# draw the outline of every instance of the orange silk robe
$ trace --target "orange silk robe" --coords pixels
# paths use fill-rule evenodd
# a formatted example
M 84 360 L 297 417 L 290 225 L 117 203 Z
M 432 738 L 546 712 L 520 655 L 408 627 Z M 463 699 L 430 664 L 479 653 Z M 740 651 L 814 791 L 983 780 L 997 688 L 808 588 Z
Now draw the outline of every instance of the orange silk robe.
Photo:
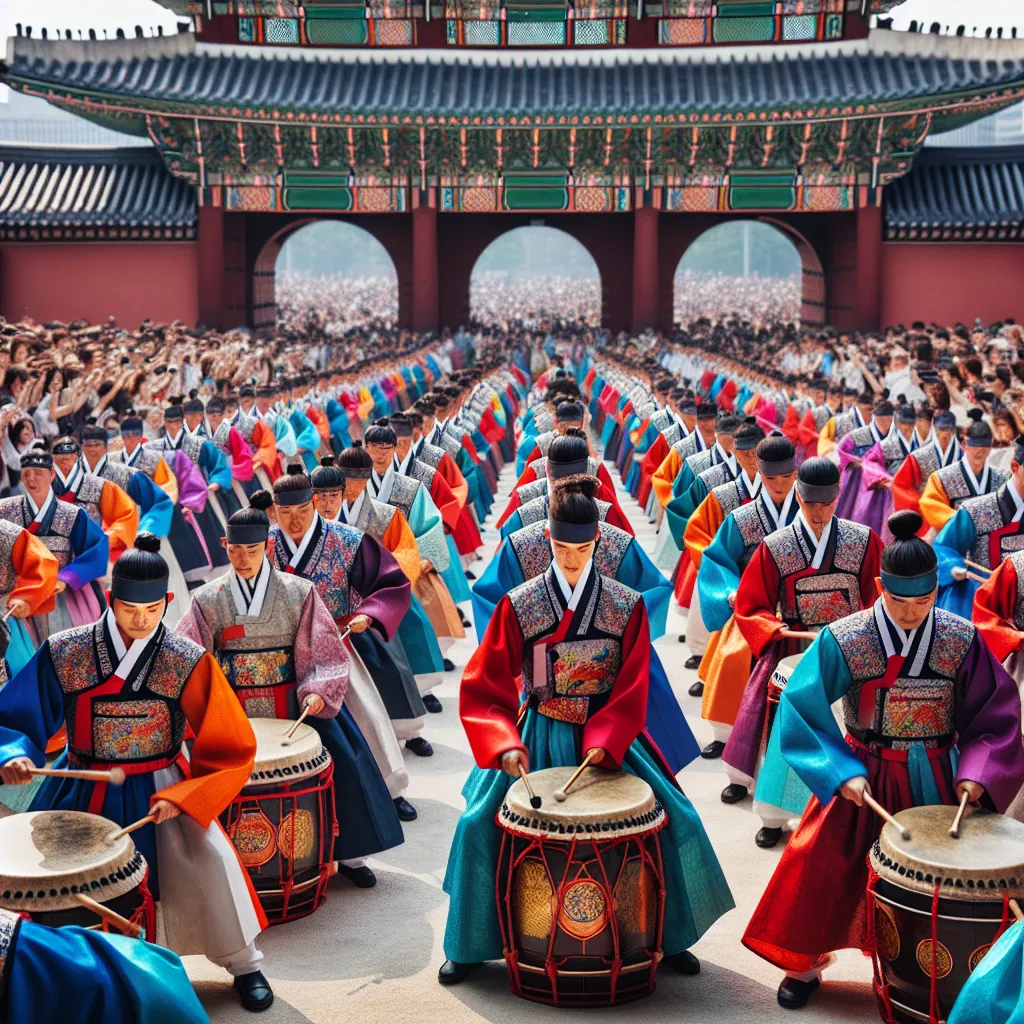
M 44 543 L 26 529 L 22 529 L 14 543 L 12 551 L 12 562 L 17 575 L 17 584 L 7 597 L 7 601 L 22 600 L 28 604 L 30 615 L 45 614 L 54 611 L 54 598 L 59 566 L 55 557 Z
M 673 446 L 652 477 L 651 482 L 657 501 L 663 510 L 672 499 L 672 491 L 675 480 L 682 467 L 684 459 Z
M 164 459 L 160 458 L 155 465 L 152 479 L 154 483 L 164 491 L 175 505 L 178 503 L 179 489 L 177 480 Z
M 1018 587 L 1017 570 L 1014 560 L 1018 555 L 1004 559 L 984 584 L 979 587 L 974 598 L 972 620 L 995 658 L 1001 662 L 1024 646 L 1024 632 L 1017 618 Z
M 262 469 L 273 483 L 282 472 L 278 454 L 275 432 L 264 421 L 258 420 L 254 427 L 252 438 L 252 445 L 254 449 L 252 458 L 254 469 Z
M 925 484 L 919 500 L 919 506 L 922 517 L 929 528 L 939 531 L 955 514 L 955 510 L 942 485 L 937 473 L 932 473 Z M 911 463 L 917 463 L 915 459 L 907 458 L 904 464 Z
M 110 481 L 104 481 L 99 506 L 102 527 L 108 538 L 111 562 L 115 561 L 124 551 L 133 546 L 138 532 L 139 520 L 139 508 L 125 491 Z

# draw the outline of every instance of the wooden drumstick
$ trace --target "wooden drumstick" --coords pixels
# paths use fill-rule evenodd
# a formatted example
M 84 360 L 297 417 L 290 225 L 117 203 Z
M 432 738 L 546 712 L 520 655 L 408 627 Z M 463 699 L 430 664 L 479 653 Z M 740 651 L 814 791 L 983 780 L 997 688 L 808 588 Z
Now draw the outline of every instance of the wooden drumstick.
M 78 892 L 74 897 L 77 901 L 117 928 L 126 935 L 138 938 L 142 932 L 142 927 L 88 896 Z
M 31 774 L 43 776 L 78 779 L 119 786 L 123 785 L 126 780 L 126 774 L 123 769 L 116 767 L 109 770 L 50 769 L 33 767 L 29 770 Z
M 979 570 L 984 573 L 991 574 L 992 570 L 988 567 L 982 565 L 965 557 L 964 560 L 965 565 L 971 568 Z
M 965 811 L 969 799 L 969 795 L 966 791 L 962 794 L 959 807 L 949 831 L 950 838 L 959 839 L 961 821 Z
M 345 628 L 340 637 L 340 640 L 343 641 L 349 636 L 352 631 L 350 626 Z
M 583 772 L 589 765 L 594 755 L 593 750 L 587 755 L 582 763 L 563 787 L 554 793 L 554 797 L 557 802 L 564 802 L 567 796 L 569 790 L 574 784 Z
M 983 584 L 988 582 L 988 578 L 980 576 L 976 573 L 970 571 L 966 571 L 966 578 Z
M 1009 908 L 1018 922 L 1024 921 L 1024 911 L 1016 899 L 1009 899 L 1008 904 Z
M 863 799 L 866 804 L 887 823 L 892 824 L 900 833 L 902 838 L 906 841 L 911 840 L 911 833 L 906 827 L 902 825 L 869 793 L 865 792 L 863 795 Z
M 0 622 L 6 623 L 7 621 L 13 613 L 13 609 L 9 607 L 0 620 Z
M 536 796 L 529 781 L 527 772 L 521 762 L 518 762 L 519 775 L 524 784 L 530 799 L 530 804 L 533 809 L 539 809 L 542 805 L 542 801 L 540 797 Z
M 285 746 L 289 745 L 292 738 L 304 720 L 310 714 L 311 708 L 307 703 L 299 717 L 288 731 L 282 743 Z
M 148 824 L 156 822 L 156 816 L 152 813 L 121 829 L 109 837 L 109 841 L 113 842 Z

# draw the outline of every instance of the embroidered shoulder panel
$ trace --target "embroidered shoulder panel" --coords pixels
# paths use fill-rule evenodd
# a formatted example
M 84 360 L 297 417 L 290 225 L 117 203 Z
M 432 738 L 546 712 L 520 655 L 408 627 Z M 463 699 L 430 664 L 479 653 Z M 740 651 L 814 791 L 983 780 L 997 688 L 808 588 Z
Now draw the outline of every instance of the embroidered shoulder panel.
M 539 457 L 530 464 L 534 472 L 536 479 L 541 479 L 546 477 L 547 473 L 547 466 L 548 460 L 546 456 Z
M 966 499 L 960 507 L 967 512 L 975 525 L 976 537 L 972 559 L 985 567 L 989 567 L 989 550 L 988 535 L 1005 526 L 996 491 L 985 495 Z
M 435 470 L 446 453 L 443 449 L 436 446 L 426 441 L 416 456 L 417 460 L 422 461 Z
M 22 532 L 23 527 L 0 519 L 0 594 L 8 594 L 17 586 L 18 578 L 13 562 L 13 553 L 14 547 Z
M 63 693 L 72 693 L 89 688 L 99 682 L 94 651 L 94 623 L 86 626 L 74 627 L 51 636 L 47 641 L 53 665 Z
M 743 505 L 743 495 L 738 482 L 733 479 L 714 488 L 712 492 L 718 501 L 723 511 L 726 515 Z
M 443 450 L 454 458 L 462 449 L 461 441 L 446 431 L 439 439 L 439 445 Z
M 813 419 L 816 427 L 819 433 L 825 426 L 828 421 L 834 414 L 826 404 L 815 408 L 812 412 Z
M 994 467 L 990 467 L 990 471 L 989 486 L 992 491 L 998 490 L 1006 481 L 1009 477 L 1008 473 Z
M 519 514 L 521 523 L 525 527 L 540 521 L 546 521 L 548 513 L 548 507 L 546 497 L 539 497 L 531 500 L 520 506 L 517 510 Z
M 169 632 L 164 635 L 163 641 L 155 657 L 146 681 L 146 686 L 154 692 L 172 699 L 178 699 L 193 670 L 206 652 L 204 648 L 187 638 Z
M 734 509 L 731 513 L 734 522 L 739 532 L 745 548 L 748 551 L 761 543 L 766 536 L 765 529 L 756 500 Z
M 554 431 L 547 431 L 535 437 L 535 443 L 542 456 L 546 457 L 551 444 L 554 438 L 559 435 Z
M 508 597 L 525 640 L 530 641 L 553 630 L 558 622 L 558 616 L 546 583 L 546 578 L 543 574 L 526 581 L 509 592 Z
M 598 600 L 594 621 L 594 628 L 617 637 L 621 637 L 637 603 L 641 598 L 639 593 L 611 578 L 601 575 L 601 594 Z
M 809 562 L 798 539 L 796 528 L 790 525 L 767 536 L 764 541 L 781 577 L 789 576 L 806 568 Z
M 611 503 L 595 498 L 594 500 L 599 512 L 599 519 L 602 521 L 606 521 L 609 512 L 611 508 Z
M 397 507 L 408 520 L 415 500 L 421 484 L 413 478 L 395 474 L 389 504 Z
M 595 552 L 594 561 L 595 567 L 602 576 L 615 579 L 625 556 L 633 539 L 627 532 L 609 524 L 605 524 L 601 529 L 601 536 Z
M 833 560 L 836 569 L 856 574 L 860 572 L 871 535 L 870 528 L 862 524 L 840 518 L 835 521 L 838 528 Z
M 937 470 L 937 478 L 950 501 L 962 500 L 971 497 L 972 493 L 969 487 L 959 461 L 949 466 L 943 467 Z
M 414 458 L 411 466 L 412 474 L 412 478 L 416 479 L 429 491 L 432 487 L 436 470 L 418 458 Z
M 128 489 L 131 477 L 134 473 L 139 471 L 122 463 L 112 462 L 109 458 L 103 468 L 103 479 L 109 480 L 126 492 Z
M 875 442 L 875 437 L 870 426 L 864 426 L 851 431 L 851 435 L 855 448 L 870 448 L 874 446 Z
M 699 476 L 704 472 L 715 466 L 713 459 L 713 449 L 707 449 L 690 456 L 686 460 L 687 465 L 695 476 Z
M 50 527 L 50 533 L 66 538 L 70 537 L 80 511 L 77 506 L 59 499 L 55 503 L 55 508 Z
M 552 558 L 551 546 L 545 535 L 547 521 L 546 517 L 510 534 L 508 540 L 518 561 L 525 581 L 540 575 L 550 566 Z
M 660 433 L 671 423 L 670 413 L 667 409 L 661 408 L 654 413 L 650 418 L 650 424 L 654 429 Z
M 930 443 L 913 451 L 911 455 L 918 463 L 920 470 L 922 481 L 927 481 L 928 477 L 934 472 L 940 469 L 939 457 L 934 445 Z
M 876 679 L 884 676 L 887 666 L 886 652 L 876 626 L 873 609 L 867 608 L 831 623 L 826 627 L 832 634 L 839 646 L 854 682 Z
M 671 447 L 680 439 L 681 433 L 681 429 L 678 424 L 673 421 L 670 425 L 661 432 L 667 444 Z
M 937 607 L 934 612 L 934 633 L 928 658 L 929 666 L 942 677 L 952 679 L 956 678 L 974 640 L 976 629 L 971 622 L 957 615 Z
M 206 439 L 188 433 L 183 440 L 181 448 L 195 464 L 198 468 L 200 464 L 200 456 Z
M 840 416 L 836 417 L 835 423 L 836 427 L 835 432 L 835 439 L 837 443 L 856 428 L 856 419 L 854 413 L 849 413 L 845 413 Z
M 700 478 L 710 491 L 732 480 L 732 476 L 728 466 L 724 463 L 720 463 L 707 468 L 698 474 Z
M 77 502 L 86 508 L 91 517 L 99 521 L 99 507 L 103 492 L 104 480 L 90 473 L 86 473 L 83 478 L 82 483 L 77 492 Z M 94 514 L 93 507 L 96 510 Z
M 888 468 L 890 472 L 895 472 L 903 462 L 906 456 L 905 450 L 899 438 L 894 435 L 883 438 L 881 445 L 882 452 Z
M 516 492 L 519 497 L 521 506 L 537 498 L 546 496 L 548 493 L 548 481 L 546 477 L 542 478 L 517 488 Z
M 543 407 L 543 403 L 541 403 L 542 407 L 534 416 L 534 424 L 537 428 L 538 434 L 549 432 L 554 429 L 554 416 L 549 410 Z
M 695 431 L 675 443 L 673 447 L 678 453 L 684 461 L 698 451 L 696 441 L 696 431 Z
M 0 520 L 15 524 L 21 528 L 24 524 L 23 506 L 26 500 L 20 495 L 16 495 L 10 497 L 0 498 Z

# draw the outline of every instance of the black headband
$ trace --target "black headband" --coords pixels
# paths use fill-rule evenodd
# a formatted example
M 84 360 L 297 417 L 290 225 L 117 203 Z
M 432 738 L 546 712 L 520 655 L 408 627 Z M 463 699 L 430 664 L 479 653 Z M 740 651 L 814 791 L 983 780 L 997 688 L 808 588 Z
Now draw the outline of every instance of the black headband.
M 253 523 L 233 524 L 228 521 L 226 535 L 228 544 L 241 545 L 249 545 L 262 544 L 267 541 L 269 533 L 269 523 L 263 524 Z
M 795 457 L 786 460 L 775 462 L 768 462 L 758 458 L 758 466 L 761 477 L 772 476 L 784 476 L 793 472 L 797 469 Z
M 111 582 L 111 598 L 135 604 L 150 604 L 167 597 L 169 577 L 154 580 L 139 581 L 113 576 Z
M 373 471 L 372 467 L 367 468 L 361 467 L 352 467 L 339 465 L 338 467 L 343 473 L 346 479 L 365 480 L 369 480 Z
M 305 504 L 313 500 L 313 490 L 311 485 L 298 490 L 283 491 L 274 493 L 273 498 L 274 504 L 280 506 L 297 506 Z
M 549 518 L 549 528 L 550 538 L 555 541 L 578 544 L 593 541 L 597 538 L 600 522 L 599 518 L 587 523 L 569 523 Z
M 840 483 L 821 486 L 806 483 L 797 479 L 797 493 L 805 502 L 823 504 L 831 504 L 837 500 L 840 489 Z
M 589 470 L 589 457 L 570 462 L 555 462 L 548 458 L 545 468 L 547 477 L 551 479 L 560 479 L 568 476 L 586 474 Z

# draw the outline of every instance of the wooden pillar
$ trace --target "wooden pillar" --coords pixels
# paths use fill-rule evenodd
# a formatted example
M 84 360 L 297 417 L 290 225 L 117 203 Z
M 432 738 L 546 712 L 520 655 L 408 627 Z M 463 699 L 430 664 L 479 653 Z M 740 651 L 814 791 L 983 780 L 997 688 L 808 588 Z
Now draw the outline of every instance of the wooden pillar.
M 199 257 L 198 308 L 200 321 L 213 329 L 221 327 L 225 311 L 224 279 L 225 269 L 224 210 L 222 206 L 203 205 L 198 208 L 198 247 Z
M 857 331 L 878 331 L 881 326 L 881 258 L 883 231 L 883 212 L 881 206 L 867 206 L 857 210 L 856 237 L 855 289 L 853 296 L 853 326 Z
M 412 210 L 412 328 L 418 332 L 437 331 L 439 327 L 437 208 L 429 205 L 423 193 L 420 205 Z
M 634 335 L 645 329 L 657 327 L 658 321 L 659 278 L 658 267 L 658 256 L 659 212 L 654 206 L 641 206 L 634 211 L 634 216 L 632 330 Z

